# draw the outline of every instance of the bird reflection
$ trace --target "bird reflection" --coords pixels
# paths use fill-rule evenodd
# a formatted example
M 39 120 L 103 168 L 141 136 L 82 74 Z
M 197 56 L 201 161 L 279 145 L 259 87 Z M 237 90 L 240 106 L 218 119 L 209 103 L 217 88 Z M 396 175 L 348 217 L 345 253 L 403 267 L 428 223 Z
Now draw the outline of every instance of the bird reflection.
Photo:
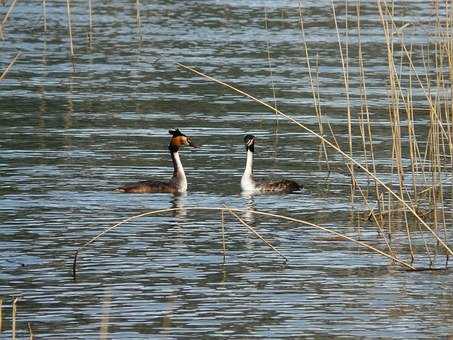
M 169 294 L 166 298 L 165 310 L 161 320 L 161 325 L 164 334 L 169 335 L 171 332 L 173 325 L 173 318 L 175 311 L 177 311 L 178 306 L 177 302 L 181 295 L 182 294 L 178 291 L 177 291 L 172 294 Z
M 184 219 L 187 215 L 187 209 L 183 208 L 185 207 L 187 192 L 182 192 L 184 193 L 177 193 L 173 194 L 171 201 L 171 208 L 174 209 L 179 209 L 174 211 L 173 212 L 173 216 L 177 218 L 179 220 Z
M 256 227 L 255 215 L 252 211 L 256 211 L 256 206 L 255 202 L 254 197 L 253 195 L 247 192 L 242 192 L 242 196 L 245 200 L 245 208 L 246 210 L 243 215 L 244 221 L 251 225 L 252 227 Z

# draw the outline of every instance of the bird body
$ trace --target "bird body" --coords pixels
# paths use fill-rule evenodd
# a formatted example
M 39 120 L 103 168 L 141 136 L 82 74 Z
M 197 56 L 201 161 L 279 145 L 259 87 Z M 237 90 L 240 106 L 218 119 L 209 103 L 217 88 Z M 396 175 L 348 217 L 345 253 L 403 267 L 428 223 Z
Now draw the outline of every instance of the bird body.
M 168 130 L 172 137 L 169 145 L 169 149 L 171 156 L 174 169 L 172 178 L 168 181 L 156 181 L 152 180 L 146 181 L 142 181 L 121 187 L 116 189 L 117 192 L 133 193 L 182 193 L 187 191 L 187 179 L 185 173 L 179 154 L 180 147 L 186 145 L 194 147 L 198 147 L 194 144 L 193 145 L 191 138 L 181 133 L 179 129 L 174 130 Z
M 244 141 L 246 148 L 246 164 L 245 169 L 243 175 L 241 179 L 241 188 L 243 192 L 252 193 L 288 193 L 301 190 L 303 186 L 294 181 L 285 179 L 277 181 L 256 180 L 253 175 L 253 165 L 254 147 L 256 138 L 252 135 L 245 135 Z

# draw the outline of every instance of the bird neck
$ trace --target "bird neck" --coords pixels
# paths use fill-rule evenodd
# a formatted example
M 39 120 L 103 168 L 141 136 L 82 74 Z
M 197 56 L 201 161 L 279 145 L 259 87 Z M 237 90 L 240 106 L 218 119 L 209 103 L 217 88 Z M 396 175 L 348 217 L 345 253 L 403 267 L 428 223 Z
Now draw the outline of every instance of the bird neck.
M 252 151 L 249 149 L 247 149 L 246 165 L 245 167 L 244 176 L 252 176 L 253 172 L 253 151 Z
M 244 173 L 241 179 L 241 185 L 242 191 L 249 192 L 250 192 L 254 191 L 256 187 L 255 182 L 253 178 L 253 151 L 247 149 L 247 153 L 246 164 L 245 168 Z
M 179 152 L 177 151 L 171 151 L 171 155 L 174 169 L 173 176 L 173 177 L 182 178 L 186 178 L 183 166 L 182 167 L 182 163 L 180 159 Z

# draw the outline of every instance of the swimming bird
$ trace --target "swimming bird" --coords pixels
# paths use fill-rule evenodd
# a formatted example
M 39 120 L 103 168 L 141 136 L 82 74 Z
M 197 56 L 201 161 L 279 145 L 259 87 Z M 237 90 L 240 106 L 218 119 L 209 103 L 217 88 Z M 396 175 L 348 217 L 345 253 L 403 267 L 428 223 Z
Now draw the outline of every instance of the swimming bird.
M 169 130 L 169 134 L 172 135 L 169 146 L 168 146 L 173 164 L 174 169 L 172 178 L 168 182 L 156 181 L 143 181 L 117 188 L 115 191 L 130 193 L 182 193 L 187 191 L 187 179 L 179 155 L 179 151 L 180 147 L 184 146 L 199 147 L 193 143 L 191 138 L 183 134 L 178 128 L 174 130 Z
M 247 158 L 246 159 L 246 164 L 244 173 L 241 179 L 241 188 L 243 192 L 250 193 L 289 193 L 295 191 L 301 190 L 303 186 L 294 181 L 283 179 L 284 180 L 275 181 L 255 180 L 253 176 L 253 163 L 254 147 L 256 138 L 252 135 L 247 135 L 244 137 L 244 141 L 246 149 Z

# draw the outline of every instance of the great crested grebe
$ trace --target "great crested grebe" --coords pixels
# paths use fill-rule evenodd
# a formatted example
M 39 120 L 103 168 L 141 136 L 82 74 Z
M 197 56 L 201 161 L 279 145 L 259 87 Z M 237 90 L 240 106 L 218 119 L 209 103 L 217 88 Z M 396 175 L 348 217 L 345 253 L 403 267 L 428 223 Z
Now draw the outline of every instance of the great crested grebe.
M 172 178 L 168 182 L 156 181 L 143 181 L 117 188 L 116 191 L 131 193 L 155 193 L 159 192 L 168 193 L 182 193 L 187 191 L 187 180 L 185 174 L 179 155 L 179 147 L 184 146 L 199 147 L 192 143 L 191 138 L 185 135 L 178 129 L 175 130 L 169 130 L 169 132 L 172 136 L 168 147 L 171 155 L 174 169 Z
M 246 135 L 244 138 L 247 156 L 246 161 L 246 165 L 244 173 L 241 179 L 241 187 L 243 192 L 248 193 L 289 193 L 295 191 L 301 190 L 303 186 L 292 180 L 268 181 L 255 180 L 253 176 L 253 159 L 255 140 L 255 136 L 251 135 Z

